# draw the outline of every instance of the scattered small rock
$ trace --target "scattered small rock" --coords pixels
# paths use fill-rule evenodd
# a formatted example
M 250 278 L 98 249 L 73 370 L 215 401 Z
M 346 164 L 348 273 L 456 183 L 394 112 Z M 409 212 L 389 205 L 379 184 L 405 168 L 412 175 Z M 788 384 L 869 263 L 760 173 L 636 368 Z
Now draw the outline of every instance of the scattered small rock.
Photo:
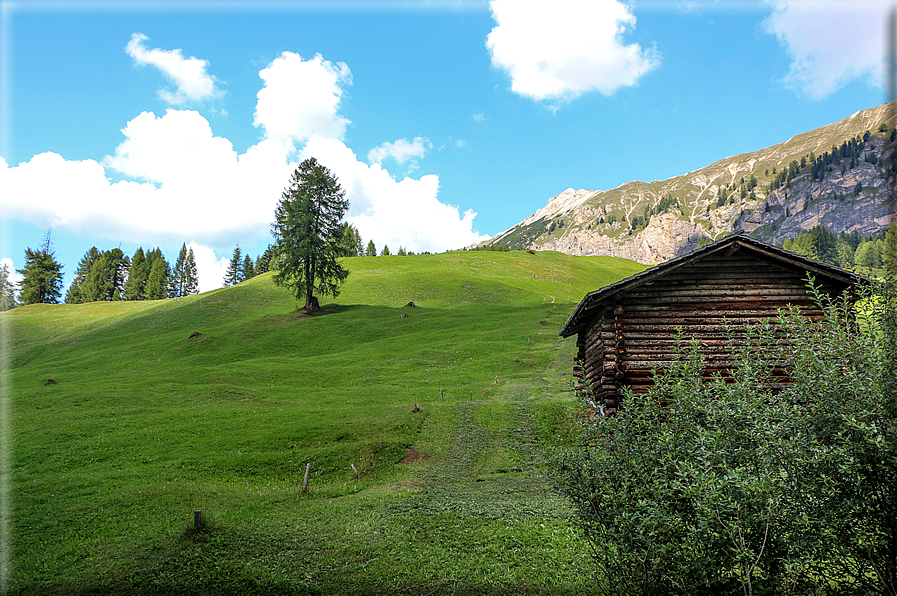
M 409 301 L 406 305 L 408 307 L 414 307 L 416 306 L 414 302 L 413 301 Z
M 43 386 L 55 385 L 59 384 L 54 379 L 50 378 L 48 378 L 43 384 Z
M 187 338 L 189 339 L 193 339 L 197 337 L 201 336 L 201 333 L 197 331 L 195 331 Z
M 407 318 L 410 316 L 407 314 L 402 314 L 401 313 L 400 318 Z

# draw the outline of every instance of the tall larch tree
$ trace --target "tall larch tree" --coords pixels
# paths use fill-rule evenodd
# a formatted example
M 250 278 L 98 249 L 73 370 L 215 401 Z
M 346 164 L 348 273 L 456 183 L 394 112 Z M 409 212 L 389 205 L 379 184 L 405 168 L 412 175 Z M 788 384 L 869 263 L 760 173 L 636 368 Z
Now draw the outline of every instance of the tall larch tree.
M 293 172 L 289 185 L 284 191 L 276 209 L 272 232 L 275 239 L 275 252 L 277 256 L 277 272 L 273 278 L 276 285 L 287 287 L 294 291 L 298 299 L 305 298 L 305 312 L 320 311 L 319 301 L 315 294 L 337 296 L 341 285 L 350 273 L 341 266 L 338 259 L 341 255 L 340 240 L 340 224 L 349 204 L 337 178 L 313 157 L 305 160 Z

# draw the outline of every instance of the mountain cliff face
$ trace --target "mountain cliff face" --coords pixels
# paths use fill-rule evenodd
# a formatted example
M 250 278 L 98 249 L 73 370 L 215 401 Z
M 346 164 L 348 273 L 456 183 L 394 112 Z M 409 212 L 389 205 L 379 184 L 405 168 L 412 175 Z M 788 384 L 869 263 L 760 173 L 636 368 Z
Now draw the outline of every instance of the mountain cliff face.
M 555 250 L 569 254 L 621 256 L 651 266 L 692 250 L 704 239 L 716 239 L 739 228 L 754 237 L 777 244 L 821 224 L 834 233 L 857 231 L 863 236 L 878 233 L 895 221 L 897 205 L 887 183 L 895 134 L 892 114 L 897 108 L 897 102 L 860 112 L 838 122 L 794 137 L 773 147 L 724 159 L 704 168 L 663 181 L 630 182 L 610 191 L 567 190 L 550 199 L 544 208 L 486 243 L 499 244 L 515 249 Z

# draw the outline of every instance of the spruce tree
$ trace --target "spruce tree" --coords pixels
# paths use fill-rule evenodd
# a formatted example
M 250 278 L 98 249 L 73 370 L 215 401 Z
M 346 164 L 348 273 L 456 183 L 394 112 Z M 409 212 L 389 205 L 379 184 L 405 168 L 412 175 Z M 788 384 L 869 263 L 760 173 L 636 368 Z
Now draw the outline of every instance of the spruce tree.
M 184 296 L 196 294 L 199 292 L 199 288 L 198 271 L 192 247 L 188 249 L 184 267 Z
M 151 300 L 156 300 L 166 298 L 168 294 L 169 279 L 170 273 L 168 262 L 161 254 L 161 250 L 157 249 L 152 253 L 153 257 L 146 286 L 146 299 Z
M 20 299 L 23 304 L 44 303 L 57 304 L 61 296 L 62 276 L 62 265 L 56 261 L 51 242 L 51 232 L 48 231 L 39 250 L 25 249 L 25 264 L 23 268 L 16 271 L 23 276 Z
M 186 275 L 185 267 L 187 255 L 187 248 L 185 243 L 183 243 L 174 267 L 171 274 L 169 293 L 169 297 L 177 298 L 185 295 Z
M 242 252 L 238 244 L 237 244 L 232 254 L 232 256 L 223 281 L 225 287 L 233 286 L 243 281 L 243 263 Z
M 146 297 L 146 286 L 150 271 L 148 261 L 141 246 L 139 247 L 132 257 L 127 280 L 125 287 L 125 299 L 130 300 L 144 300 Z
M 255 266 L 255 272 L 257 276 L 270 270 L 273 257 L 273 246 L 269 245 L 261 255 L 256 259 Z
M 388 246 L 389 245 L 384 245 L 384 246 L 380 254 L 380 256 L 390 256 L 391 254 L 390 250 Z
M 65 299 L 65 303 L 70 304 L 76 304 L 85 302 L 82 291 L 82 286 L 86 280 L 94 263 L 100 258 L 101 254 L 95 246 L 89 249 L 80 260 L 76 269 L 73 280 L 66 293 Z
M 376 247 L 373 241 L 374 240 L 370 240 L 366 248 L 365 252 L 365 256 L 371 257 L 372 256 L 377 256 L 377 252 Z
M 305 311 L 312 312 L 320 309 L 315 292 L 325 295 L 337 296 L 341 285 L 350 273 L 341 266 L 338 260 L 342 253 L 339 244 L 340 223 L 348 207 L 348 203 L 336 177 L 313 157 L 305 160 L 294 171 L 289 185 L 284 191 L 275 212 L 275 220 L 272 226 L 277 258 L 277 272 L 274 276 L 275 285 L 288 287 L 296 293 L 297 299 L 305 297 Z
M 244 258 L 242 268 L 243 276 L 243 280 L 247 280 L 250 279 L 256 275 L 252 258 L 247 254 Z

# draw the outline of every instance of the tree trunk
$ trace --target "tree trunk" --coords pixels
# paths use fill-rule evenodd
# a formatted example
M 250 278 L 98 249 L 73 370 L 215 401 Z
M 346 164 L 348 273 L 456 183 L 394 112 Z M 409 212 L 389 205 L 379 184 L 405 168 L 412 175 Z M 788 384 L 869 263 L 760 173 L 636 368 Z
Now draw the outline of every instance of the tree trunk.
M 316 312 L 320 310 L 318 299 L 312 295 L 308 295 L 307 298 L 306 304 L 304 308 L 305 312 Z

